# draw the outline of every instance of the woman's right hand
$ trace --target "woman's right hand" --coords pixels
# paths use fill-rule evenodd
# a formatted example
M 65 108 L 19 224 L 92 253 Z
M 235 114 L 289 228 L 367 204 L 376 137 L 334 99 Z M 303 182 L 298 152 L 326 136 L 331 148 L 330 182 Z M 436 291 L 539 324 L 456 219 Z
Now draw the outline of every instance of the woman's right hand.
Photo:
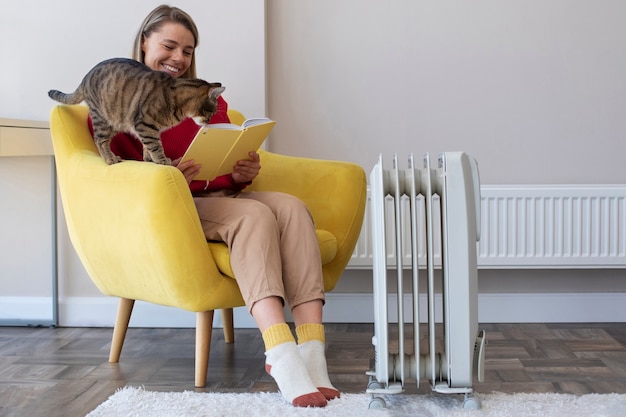
M 182 163 L 181 162 L 182 157 L 172 161 L 172 165 L 178 168 L 183 174 L 188 184 L 192 183 L 191 182 L 199 172 L 202 165 L 196 164 L 194 160 L 188 160 Z

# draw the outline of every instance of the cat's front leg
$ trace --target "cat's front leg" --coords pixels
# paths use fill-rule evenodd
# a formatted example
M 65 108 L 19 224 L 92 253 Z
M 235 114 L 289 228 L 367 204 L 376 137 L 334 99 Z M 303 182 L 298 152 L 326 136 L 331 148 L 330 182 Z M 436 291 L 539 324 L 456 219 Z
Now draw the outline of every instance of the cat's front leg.
M 148 147 L 144 145 L 143 153 L 143 157 L 144 161 L 148 162 L 152 162 L 163 165 L 172 165 L 172 162 L 170 158 L 166 157 L 162 148 L 162 145 L 156 149 L 152 150 L 152 151 L 148 149 Z M 159 144 L 160 146 L 160 141 Z
M 144 146 L 143 151 L 143 160 L 146 162 L 152 162 L 152 158 L 151 158 L 150 154 Z

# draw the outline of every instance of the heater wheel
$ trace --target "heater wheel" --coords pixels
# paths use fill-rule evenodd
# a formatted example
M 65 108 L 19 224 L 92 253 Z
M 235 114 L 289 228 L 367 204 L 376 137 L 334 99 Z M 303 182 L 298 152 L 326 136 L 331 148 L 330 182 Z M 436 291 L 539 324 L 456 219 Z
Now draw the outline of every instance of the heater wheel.
M 370 401 L 368 409 L 382 409 L 386 408 L 386 404 L 384 400 L 382 398 L 378 397 L 373 397 Z
M 481 408 L 481 404 L 480 400 L 476 397 L 471 396 L 466 396 L 463 403 L 463 408 L 467 410 L 477 410 Z

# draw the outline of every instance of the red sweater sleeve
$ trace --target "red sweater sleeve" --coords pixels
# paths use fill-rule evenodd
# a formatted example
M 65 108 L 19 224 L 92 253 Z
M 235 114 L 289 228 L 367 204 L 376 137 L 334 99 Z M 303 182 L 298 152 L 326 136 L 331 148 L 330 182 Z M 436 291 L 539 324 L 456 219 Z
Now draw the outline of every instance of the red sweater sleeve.
M 178 125 L 166 130 L 161 133 L 161 140 L 164 149 L 165 155 L 173 160 L 182 157 L 193 139 L 200 128 L 190 117 Z M 130 160 L 143 160 L 143 144 L 129 133 L 119 133 L 111 140 L 111 150 L 123 159 Z M 207 181 L 193 180 L 190 184 L 190 188 L 193 193 L 204 191 L 214 191 L 223 189 L 240 190 L 244 189 L 248 185 L 234 183 L 230 174 L 227 174 L 216 178 L 207 184 Z M 220 96 L 218 99 L 218 107 L 216 112 L 209 122 L 210 124 L 219 123 L 231 123 L 227 113 L 228 105 L 226 101 Z M 91 118 L 88 121 L 90 130 L 93 136 L 93 128 Z

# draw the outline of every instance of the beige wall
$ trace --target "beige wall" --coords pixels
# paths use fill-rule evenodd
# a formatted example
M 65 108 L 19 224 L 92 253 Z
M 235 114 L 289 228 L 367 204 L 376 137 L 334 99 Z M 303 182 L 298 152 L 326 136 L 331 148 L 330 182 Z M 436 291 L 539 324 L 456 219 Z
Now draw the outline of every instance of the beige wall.
M 370 169 L 381 152 L 387 161 L 394 152 L 401 154 L 463 150 L 477 158 L 484 184 L 619 183 L 626 182 L 626 113 L 626 26 L 622 23 L 626 12 L 626 2 L 607 0 L 503 1 L 351 0 L 269 0 L 268 5 L 268 94 L 270 115 L 279 121 L 271 142 L 272 149 L 284 153 L 354 161 Z

